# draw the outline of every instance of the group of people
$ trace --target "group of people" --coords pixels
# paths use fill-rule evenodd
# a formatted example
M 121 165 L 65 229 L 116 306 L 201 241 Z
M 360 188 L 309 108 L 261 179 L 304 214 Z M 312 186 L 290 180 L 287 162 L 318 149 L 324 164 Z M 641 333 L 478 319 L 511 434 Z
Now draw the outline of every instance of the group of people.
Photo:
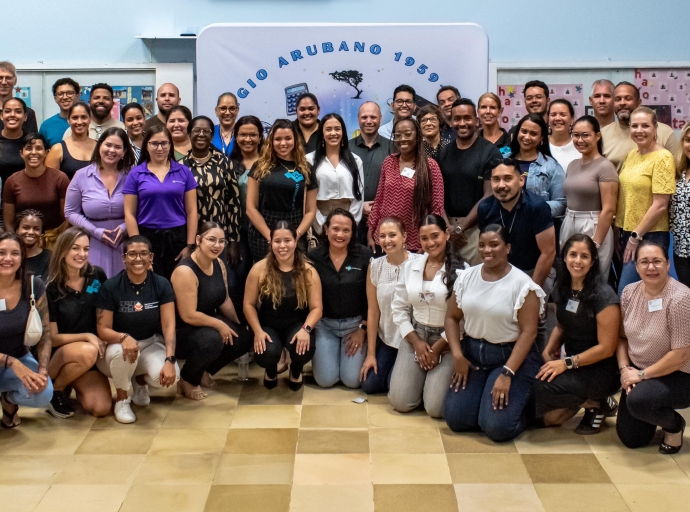
M 423 405 L 430 417 L 443 418 L 454 432 L 481 430 L 494 441 L 512 440 L 527 428 L 560 425 L 585 408 L 577 433 L 599 433 L 605 417 L 617 415 L 617 433 L 627 447 L 648 445 L 659 426 L 665 431 L 662 453 L 680 451 L 685 421 L 675 410 L 690 406 L 690 343 L 683 334 L 690 325 L 690 245 L 689 128 L 678 138 L 641 102 L 638 89 L 631 83 L 594 82 L 590 99 L 596 115 L 577 118 L 567 99 L 550 99 L 546 83 L 529 81 L 523 91 L 528 112 L 510 132 L 500 128 L 501 102 L 493 92 L 482 95 L 476 104 L 450 85 L 439 88 L 436 105 L 417 108 L 414 88 L 404 84 L 395 89 L 391 106 L 393 119 L 383 126 L 380 106 L 370 100 L 360 105 L 358 134 L 352 138 L 338 113 L 321 114 L 317 96 L 306 92 L 297 101 L 297 120 L 275 119 L 267 136 L 256 116 L 239 116 L 240 106 L 232 92 L 220 95 L 215 112 L 219 124 L 182 106 L 176 86 L 166 83 L 157 92 L 158 113 L 147 120 L 139 104 L 125 105 L 121 121 L 111 117 L 112 87 L 94 84 L 88 104 L 78 101 L 80 85 L 66 77 L 52 88 L 61 112 L 36 128 L 35 114 L 10 93 L 17 80 L 13 65 L 0 62 L 2 212 L 4 231 L 0 236 L 0 386 L 4 428 L 19 426 L 18 406 L 45 407 L 57 418 L 73 416 L 72 390 L 85 411 L 99 417 L 113 413 L 124 424 L 137 420 L 131 405 L 147 406 L 150 387 L 173 387 L 190 400 L 203 400 L 216 372 L 249 352 L 265 372 L 262 385 L 275 389 L 280 373 L 288 372 L 287 387 L 299 391 L 308 362 L 318 386 L 343 385 L 370 393 L 387 393 L 393 408 L 403 413 Z M 545 324 L 548 298 L 555 302 L 557 323 L 548 340 Z

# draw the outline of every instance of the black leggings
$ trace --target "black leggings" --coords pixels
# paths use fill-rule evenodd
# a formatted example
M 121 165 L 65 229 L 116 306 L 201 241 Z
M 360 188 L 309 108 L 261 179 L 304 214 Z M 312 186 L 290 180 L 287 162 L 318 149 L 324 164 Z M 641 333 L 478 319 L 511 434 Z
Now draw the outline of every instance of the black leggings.
M 620 405 L 617 418 L 616 429 L 619 438 L 624 445 L 630 448 L 638 448 L 648 445 L 653 438 L 658 426 L 670 433 L 678 433 L 682 427 L 682 417 L 675 410 L 690 407 L 690 374 L 677 371 L 668 375 L 643 381 L 637 384 L 631 391 L 629 395 L 624 390 L 621 395 Z
M 180 373 L 180 377 L 189 383 L 195 386 L 200 384 L 202 376 L 205 371 L 212 375 L 234 360 L 249 352 L 252 346 L 252 338 L 251 331 L 241 325 L 230 323 L 231 329 L 237 333 L 238 337 L 233 339 L 233 344 L 225 344 L 218 330 L 211 327 L 184 326 L 176 330 L 177 341 L 176 354 L 178 358 L 185 359 L 185 363 Z
M 267 377 L 271 379 L 275 378 L 277 374 L 277 366 L 280 360 L 283 348 L 287 348 L 291 359 L 291 365 L 290 367 L 293 378 L 297 378 L 302 372 L 304 366 L 313 358 L 315 351 L 315 332 L 310 333 L 310 341 L 309 348 L 303 355 L 298 355 L 296 351 L 297 343 L 290 343 L 294 335 L 301 329 L 303 322 L 299 322 L 282 329 L 276 329 L 262 325 L 262 329 L 268 334 L 273 342 L 266 342 L 266 350 L 261 354 L 255 353 L 254 359 L 258 365 L 266 369 Z
M 167 229 L 155 229 L 140 225 L 139 230 L 140 234 L 146 237 L 150 240 L 154 254 L 153 269 L 155 273 L 164 277 L 169 280 L 178 262 L 174 260 L 186 246 L 186 225 L 179 226 L 175 228 Z

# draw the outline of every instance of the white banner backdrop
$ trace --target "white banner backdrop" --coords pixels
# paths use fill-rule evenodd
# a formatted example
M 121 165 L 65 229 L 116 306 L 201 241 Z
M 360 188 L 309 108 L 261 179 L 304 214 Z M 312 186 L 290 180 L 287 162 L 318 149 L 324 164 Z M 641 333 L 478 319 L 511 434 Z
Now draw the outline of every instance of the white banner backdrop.
M 312 92 L 319 100 L 322 116 L 331 112 L 340 112 L 346 123 L 349 138 L 358 129 L 357 110 L 364 101 L 375 101 L 381 106 L 384 123 L 391 119 L 390 105 L 394 88 L 401 84 L 408 84 L 417 91 L 419 106 L 436 101 L 436 92 L 443 85 L 455 85 L 463 96 L 476 100 L 488 88 L 488 38 L 484 29 L 475 24 L 215 24 L 205 28 L 197 39 L 197 104 L 200 113 L 215 119 L 214 109 L 219 95 L 227 91 L 236 94 L 240 103 L 240 115 L 256 115 L 269 127 L 276 118 L 295 119 L 295 100 L 302 92 Z

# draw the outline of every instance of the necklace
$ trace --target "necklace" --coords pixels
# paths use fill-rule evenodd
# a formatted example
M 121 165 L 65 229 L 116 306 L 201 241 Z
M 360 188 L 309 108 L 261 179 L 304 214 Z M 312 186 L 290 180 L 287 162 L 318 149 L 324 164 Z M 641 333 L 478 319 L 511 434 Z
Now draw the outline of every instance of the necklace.
M 143 289 L 146 283 L 148 276 L 147 277 L 141 284 L 136 285 L 129 280 L 130 285 L 137 296 L 138 296 Z M 136 288 L 139 287 L 139 289 Z
M 227 155 L 232 141 L 233 139 L 232 134 L 232 130 L 225 134 L 219 124 L 220 137 L 221 145 L 221 151 L 226 155 Z M 229 140 L 226 144 L 226 137 L 230 136 Z
M 577 299 L 580 292 L 581 293 L 583 289 L 584 288 L 580 288 L 582 289 L 576 290 L 571 289 L 572 297 L 575 299 Z
M 513 217 L 510 228 L 508 229 L 509 233 L 510 234 L 511 234 L 515 219 L 517 215 L 517 211 L 516 211 L 513 216 Z M 499 212 L 501 219 L 502 224 L 504 228 L 507 228 L 504 221 L 502 214 L 502 207 L 499 206 Z
M 204 157 L 195 157 L 192 153 L 191 157 L 197 164 L 201 165 L 207 162 L 211 157 L 212 156 L 210 152 Z

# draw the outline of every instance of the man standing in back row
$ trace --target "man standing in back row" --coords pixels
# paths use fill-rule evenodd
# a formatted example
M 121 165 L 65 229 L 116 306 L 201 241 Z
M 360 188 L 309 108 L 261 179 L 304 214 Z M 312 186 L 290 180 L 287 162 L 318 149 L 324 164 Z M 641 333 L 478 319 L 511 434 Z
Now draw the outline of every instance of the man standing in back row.
M 391 108 L 393 115 L 393 119 L 384 125 L 380 127 L 378 131 L 381 136 L 391 141 L 395 123 L 403 119 L 407 119 L 412 117 L 416 111 L 416 92 L 411 86 L 403 84 L 395 88 Z
M 180 105 L 181 101 L 179 90 L 173 83 L 165 83 L 159 87 L 156 98 L 156 102 L 158 107 L 158 113 L 147 120 L 145 126 L 145 131 L 149 131 L 153 126 L 165 126 L 168 112 L 175 106 Z
M 16 67 L 10 62 L 4 61 L 0 63 L 0 107 L 9 99 L 13 97 L 14 93 L 14 89 L 17 83 Z M 38 127 L 35 112 L 32 108 L 26 108 L 26 119 L 22 126 L 22 130 L 24 135 L 38 131 Z M 0 130 L 4 129 L 4 123 L 0 118 Z
M 114 102 L 114 95 L 113 88 L 109 85 L 105 83 L 99 83 L 92 86 L 90 93 L 89 104 L 91 111 L 91 120 L 89 128 L 89 137 L 94 140 L 98 140 L 103 132 L 109 128 L 114 127 L 125 128 L 123 123 L 118 119 L 114 119 L 111 114 Z M 72 135 L 72 130 L 70 127 L 65 133 L 63 139 Z

